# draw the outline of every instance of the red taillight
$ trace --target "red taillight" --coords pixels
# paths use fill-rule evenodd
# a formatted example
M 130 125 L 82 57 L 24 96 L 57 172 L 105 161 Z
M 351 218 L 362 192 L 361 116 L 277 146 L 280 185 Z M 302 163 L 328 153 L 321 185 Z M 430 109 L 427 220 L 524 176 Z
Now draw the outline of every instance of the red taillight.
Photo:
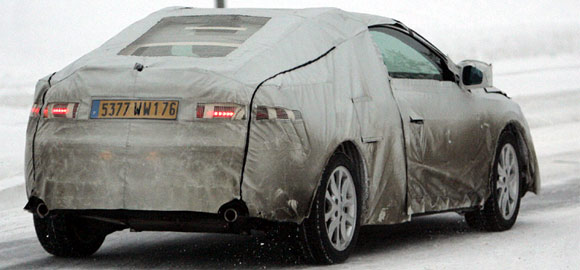
M 68 112 L 68 108 L 53 108 L 52 111 L 53 116 L 62 115 L 66 115 Z
M 245 108 L 242 106 L 234 104 L 198 104 L 196 112 L 196 117 L 199 119 L 228 119 L 237 120 L 245 118 Z
M 281 108 L 268 107 L 262 106 L 258 106 L 256 110 L 256 119 L 259 120 L 301 120 L 302 118 L 300 111 Z
M 258 106 L 256 110 L 256 119 L 259 120 L 264 120 L 269 119 L 269 113 L 267 108 L 263 106 Z
M 204 118 L 204 116 L 205 106 L 203 105 L 198 105 L 197 108 L 196 117 L 199 119 Z
M 30 117 L 38 117 L 40 114 L 41 106 L 37 104 L 34 104 L 31 110 Z
M 289 114 L 291 114 L 288 110 L 280 108 L 276 108 L 276 113 L 277 119 L 289 119 Z
M 212 114 L 213 116 L 213 118 L 229 118 L 231 119 L 235 114 L 236 110 L 238 110 L 238 106 L 214 106 Z
M 213 113 L 213 117 L 216 118 L 232 118 L 234 116 L 234 112 L 230 111 L 214 111 Z
M 45 118 L 66 118 L 71 119 L 76 118 L 76 115 L 79 104 L 77 103 L 51 103 L 46 106 L 43 113 L 44 117 Z

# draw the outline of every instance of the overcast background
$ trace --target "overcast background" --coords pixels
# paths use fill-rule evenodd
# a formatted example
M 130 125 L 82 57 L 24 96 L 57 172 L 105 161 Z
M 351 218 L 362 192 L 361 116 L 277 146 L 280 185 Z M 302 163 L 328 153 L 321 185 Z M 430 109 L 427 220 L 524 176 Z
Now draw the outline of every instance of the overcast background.
M 269 1 L 252 0 L 247 1 L 226 0 L 227 7 L 260 7 L 297 8 L 330 6 L 352 11 L 377 14 L 398 19 L 420 33 L 449 55 L 457 62 L 466 58 L 471 58 L 493 62 L 499 60 L 543 55 L 570 54 L 580 55 L 580 4 L 578 0 L 560 0 L 472 1 L 460 0 L 438 1 L 359 1 L 346 0 L 318 1 L 295 0 Z M 94 49 L 132 23 L 159 9 L 170 6 L 214 7 L 214 0 L 196 1 L 160 0 L 156 1 L 118 0 L 102 0 L 96 1 L 76 0 L 0 0 L 0 88 L 19 86 L 32 86 L 37 79 L 60 69 L 84 54 Z

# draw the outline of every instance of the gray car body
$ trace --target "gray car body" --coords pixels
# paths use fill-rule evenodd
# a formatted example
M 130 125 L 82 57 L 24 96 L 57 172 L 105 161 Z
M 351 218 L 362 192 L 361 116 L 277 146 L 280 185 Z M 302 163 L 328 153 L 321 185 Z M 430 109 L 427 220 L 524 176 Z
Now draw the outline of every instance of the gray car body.
M 38 81 L 34 103 L 76 102 L 80 103 L 76 119 L 31 118 L 28 125 L 26 149 L 26 183 L 28 196 L 43 200 L 50 210 L 111 210 L 182 211 L 217 213 L 222 205 L 239 199 L 247 205 L 250 217 L 299 223 L 307 216 L 326 163 L 336 150 L 347 152 L 357 163 L 363 192 L 363 224 L 389 224 L 408 221 L 416 214 L 476 207 L 483 204 L 490 194 L 490 177 L 498 140 L 502 130 L 509 129 L 517 133 L 519 147 L 524 164 L 521 168 L 526 190 L 539 192 L 540 185 L 537 161 L 528 125 L 518 105 L 494 88 L 466 89 L 455 82 L 390 78 L 367 28 L 378 25 L 405 27 L 392 19 L 331 9 L 278 10 L 256 9 L 193 9 L 176 7 L 159 11 L 132 25 L 100 47 L 61 70 Z M 158 57 L 121 56 L 117 54 L 164 17 L 206 15 L 229 14 L 271 17 L 270 21 L 239 48 L 224 58 Z M 180 101 L 178 118 L 174 121 L 150 120 L 89 119 L 90 103 L 96 98 L 139 99 L 176 99 Z M 195 119 L 196 104 L 210 102 L 226 102 L 244 105 L 251 115 L 243 120 L 222 120 L 208 121 Z M 255 120 L 256 106 L 277 107 L 300 111 L 303 119 L 287 120 Z M 459 68 L 446 58 L 448 67 L 459 75 Z M 136 62 L 144 65 L 141 73 L 133 68 Z

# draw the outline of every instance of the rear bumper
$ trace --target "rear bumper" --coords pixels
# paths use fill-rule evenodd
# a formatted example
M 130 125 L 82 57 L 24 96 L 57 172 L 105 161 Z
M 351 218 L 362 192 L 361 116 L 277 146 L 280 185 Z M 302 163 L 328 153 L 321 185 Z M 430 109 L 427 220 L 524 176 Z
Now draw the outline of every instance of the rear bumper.
M 34 196 L 44 201 L 49 209 L 75 210 L 86 209 L 112 210 L 119 209 L 149 211 L 187 211 L 217 213 L 221 206 L 240 197 L 240 182 L 246 125 L 246 121 L 213 122 L 190 122 L 151 120 L 77 120 L 41 119 L 35 136 L 29 134 L 27 143 L 30 161 L 26 162 L 28 171 L 27 188 L 30 197 Z
M 152 211 L 130 210 L 53 210 L 46 216 L 63 215 L 91 220 L 94 225 L 99 227 L 94 229 L 108 233 L 121 230 L 128 229 L 135 231 L 164 231 L 187 232 L 231 233 L 238 234 L 244 233 L 249 234 L 253 230 L 267 231 L 279 228 L 285 224 L 249 217 L 247 215 L 241 216 L 233 222 L 227 222 L 222 214 L 215 214 L 198 212 L 182 211 Z M 30 203 L 38 200 L 32 199 L 27 206 L 34 207 Z

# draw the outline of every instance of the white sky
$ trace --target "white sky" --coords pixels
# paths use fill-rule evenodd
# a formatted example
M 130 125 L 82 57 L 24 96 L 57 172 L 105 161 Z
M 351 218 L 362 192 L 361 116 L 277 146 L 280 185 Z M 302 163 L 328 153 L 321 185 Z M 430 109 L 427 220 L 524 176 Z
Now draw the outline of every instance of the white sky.
M 226 0 L 227 7 L 258 7 L 297 8 L 331 6 L 347 10 L 382 15 L 400 20 L 420 33 L 454 58 L 464 57 L 488 59 L 490 55 L 503 57 L 512 53 L 501 52 L 504 39 L 513 51 L 522 51 L 537 54 L 537 50 L 526 48 L 519 50 L 518 46 L 528 46 L 535 41 L 552 53 L 564 50 L 580 51 L 580 48 L 572 48 L 580 38 L 580 4 L 578 0 L 551 0 L 479 1 L 457 0 L 435 1 L 414 0 L 398 1 L 361 1 L 345 0 L 323 1 L 289 0 L 277 1 L 249 0 L 242 1 Z M 195 1 L 171 0 L 141 1 L 133 0 L 25 0 L 0 0 L 0 80 L 6 81 L 35 80 L 51 72 L 58 70 L 98 46 L 130 24 L 161 8 L 175 6 L 213 7 L 214 0 Z M 554 44 L 545 35 L 546 31 L 560 39 Z

